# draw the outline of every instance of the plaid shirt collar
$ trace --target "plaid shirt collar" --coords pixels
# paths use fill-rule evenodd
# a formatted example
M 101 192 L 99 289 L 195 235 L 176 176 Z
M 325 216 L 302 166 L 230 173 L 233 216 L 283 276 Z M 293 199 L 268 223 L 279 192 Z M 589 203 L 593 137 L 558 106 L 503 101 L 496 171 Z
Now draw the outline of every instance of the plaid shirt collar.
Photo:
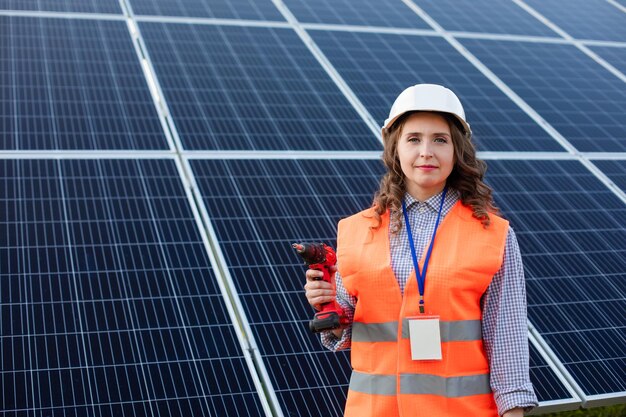
M 407 192 L 405 193 L 404 200 L 408 212 L 421 211 L 421 209 L 429 210 L 435 213 L 438 212 L 443 191 L 422 202 L 421 202 L 416 199 Z M 442 216 L 445 216 L 459 199 L 459 194 L 457 190 L 449 188 L 447 192 L 442 211 Z

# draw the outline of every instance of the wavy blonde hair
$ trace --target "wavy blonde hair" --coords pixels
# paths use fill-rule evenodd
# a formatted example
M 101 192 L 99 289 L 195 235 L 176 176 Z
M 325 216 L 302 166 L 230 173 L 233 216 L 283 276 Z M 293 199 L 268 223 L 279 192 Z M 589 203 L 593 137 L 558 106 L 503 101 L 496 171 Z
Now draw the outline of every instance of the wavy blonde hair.
M 476 150 L 471 140 L 471 134 L 464 134 L 459 122 L 451 114 L 435 112 L 445 119 L 449 127 L 454 148 L 455 164 L 447 180 L 447 185 L 459 192 L 462 204 L 472 209 L 473 217 L 478 218 L 486 229 L 490 223 L 489 213 L 498 214 L 499 212 L 493 201 L 492 190 L 483 180 L 487 167 L 485 163 L 476 157 Z M 379 189 L 376 193 L 372 205 L 374 212 L 374 217 L 377 223 L 373 228 L 378 229 L 382 223 L 381 216 L 389 209 L 391 216 L 390 222 L 392 233 L 396 233 L 403 227 L 401 202 L 406 190 L 405 177 L 401 167 L 397 151 L 397 145 L 404 126 L 410 115 L 417 112 L 410 112 L 403 115 L 388 129 L 383 134 L 384 151 L 382 159 L 387 171 L 381 179 Z

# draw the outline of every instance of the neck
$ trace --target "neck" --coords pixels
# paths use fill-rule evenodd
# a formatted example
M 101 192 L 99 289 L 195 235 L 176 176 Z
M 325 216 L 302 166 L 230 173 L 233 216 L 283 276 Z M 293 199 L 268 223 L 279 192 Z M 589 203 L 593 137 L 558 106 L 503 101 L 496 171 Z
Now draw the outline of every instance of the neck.
M 423 202 L 436 195 L 442 192 L 446 185 L 442 185 L 444 186 L 429 188 L 418 187 L 413 187 L 413 189 L 407 189 L 407 192 L 415 199 L 420 202 Z

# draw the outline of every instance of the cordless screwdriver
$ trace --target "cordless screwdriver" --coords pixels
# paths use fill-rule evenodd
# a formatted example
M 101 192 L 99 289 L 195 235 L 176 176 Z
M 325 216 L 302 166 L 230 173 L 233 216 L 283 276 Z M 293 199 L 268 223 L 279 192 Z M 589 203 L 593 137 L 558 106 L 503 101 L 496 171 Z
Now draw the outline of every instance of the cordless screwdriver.
M 321 243 L 295 243 L 291 245 L 301 257 L 310 269 L 318 270 L 323 272 L 323 277 L 314 279 L 329 282 L 335 289 L 334 273 L 329 269 L 336 264 L 337 257 L 335 252 L 331 247 Z M 314 318 L 309 323 L 309 328 L 313 333 L 341 328 L 348 324 L 342 308 L 336 301 L 321 304 L 321 310 L 315 314 Z

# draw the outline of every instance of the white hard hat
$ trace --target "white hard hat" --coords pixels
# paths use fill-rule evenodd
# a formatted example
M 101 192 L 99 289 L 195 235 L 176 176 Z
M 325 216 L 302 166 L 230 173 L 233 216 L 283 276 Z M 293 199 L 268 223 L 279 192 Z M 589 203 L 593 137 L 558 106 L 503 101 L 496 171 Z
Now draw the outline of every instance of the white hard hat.
M 432 111 L 448 113 L 454 115 L 459 121 L 463 127 L 466 133 L 471 133 L 470 125 L 466 122 L 464 110 L 460 101 L 456 95 L 450 90 L 440 85 L 432 84 L 417 84 L 406 89 L 398 96 L 392 106 L 388 117 L 385 121 L 382 129 L 383 133 L 387 129 L 401 116 L 406 112 L 417 111 Z

